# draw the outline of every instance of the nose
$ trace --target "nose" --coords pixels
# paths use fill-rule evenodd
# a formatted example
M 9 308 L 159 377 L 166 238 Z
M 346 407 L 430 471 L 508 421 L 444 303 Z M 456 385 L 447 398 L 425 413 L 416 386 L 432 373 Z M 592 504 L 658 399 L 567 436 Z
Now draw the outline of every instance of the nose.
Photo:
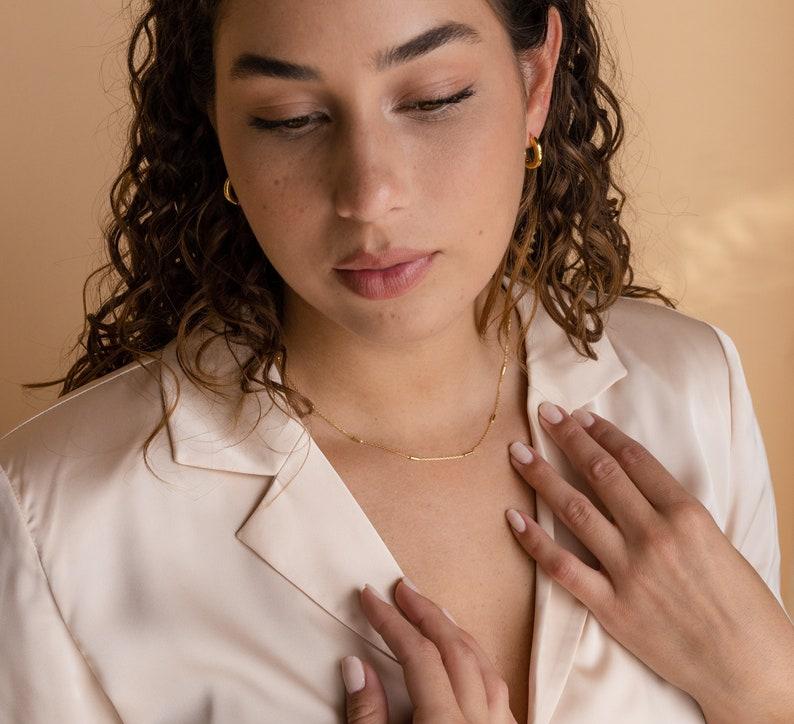
M 341 139 L 336 149 L 338 163 L 334 193 L 334 202 L 337 214 L 343 218 L 348 218 L 363 222 L 375 221 L 391 210 L 403 207 L 406 201 L 406 191 L 408 187 L 408 163 L 399 145 L 392 137 L 361 129 L 354 135 L 350 134 L 345 140 Z

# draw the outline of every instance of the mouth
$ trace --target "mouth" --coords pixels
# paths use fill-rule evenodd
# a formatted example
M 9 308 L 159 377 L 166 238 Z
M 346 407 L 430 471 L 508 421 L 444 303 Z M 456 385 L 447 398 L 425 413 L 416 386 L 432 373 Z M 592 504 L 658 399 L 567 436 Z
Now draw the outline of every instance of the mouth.
M 383 270 L 395 267 L 405 263 L 416 261 L 436 252 L 435 251 L 404 248 L 391 248 L 383 252 L 376 254 L 360 250 L 344 259 L 334 268 L 338 270 L 353 271 L 376 270 Z
M 416 287 L 428 273 L 438 252 L 428 252 L 424 256 L 408 261 L 381 268 L 355 269 L 342 269 L 336 268 L 335 272 L 342 283 L 352 291 L 360 296 L 370 299 L 387 299 L 397 297 Z

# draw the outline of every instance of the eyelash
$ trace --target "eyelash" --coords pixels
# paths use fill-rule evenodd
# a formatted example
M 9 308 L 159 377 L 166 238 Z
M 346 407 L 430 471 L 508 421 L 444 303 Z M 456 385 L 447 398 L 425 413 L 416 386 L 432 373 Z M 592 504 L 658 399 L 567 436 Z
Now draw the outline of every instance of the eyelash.
M 471 85 L 451 96 L 417 101 L 407 104 L 407 108 L 421 110 L 425 116 L 430 116 L 429 121 L 441 120 L 456 110 L 453 106 L 476 94 Z M 288 137 L 298 137 L 308 126 L 307 122 L 296 128 L 290 128 L 288 124 L 298 123 L 312 120 L 310 115 L 296 117 L 277 121 L 271 121 L 256 117 L 250 118 L 249 125 L 259 130 L 275 132 Z M 428 105 L 440 105 L 443 107 L 433 110 L 424 110 L 423 107 Z

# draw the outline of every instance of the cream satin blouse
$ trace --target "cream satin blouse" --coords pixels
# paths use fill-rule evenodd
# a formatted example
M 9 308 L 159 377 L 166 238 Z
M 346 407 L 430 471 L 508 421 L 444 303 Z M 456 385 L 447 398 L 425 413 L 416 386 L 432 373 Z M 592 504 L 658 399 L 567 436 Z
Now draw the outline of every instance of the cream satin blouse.
M 386 592 L 404 573 L 333 467 L 299 425 L 261 394 L 264 418 L 246 439 L 259 410 L 254 394 L 248 395 L 236 424 L 231 401 L 199 392 L 177 366 L 172 342 L 161 353 L 178 374 L 175 380 L 155 361 L 132 363 L 67 395 L 0 438 L 0 720 L 6 724 L 203 724 L 327 724 L 344 721 L 344 691 L 338 662 L 348 653 L 367 658 L 377 669 L 387 691 L 393 721 L 409 721 L 411 707 L 399 663 L 360 610 L 356 591 L 366 580 Z M 583 405 L 612 421 L 644 445 L 709 509 L 720 527 L 780 599 L 780 559 L 775 501 L 765 450 L 737 349 L 729 336 L 711 324 L 647 301 L 622 298 L 606 314 L 606 333 L 595 345 L 598 361 L 579 356 L 540 304 L 526 338 L 529 378 L 527 414 L 534 445 L 575 487 L 595 497 L 537 421 L 537 404 L 546 398 L 571 410 Z M 536 596 L 529 682 L 530 724 L 684 724 L 704 721 L 696 701 L 655 674 L 606 632 L 586 607 L 536 567 Z M 561 544 L 594 565 L 594 558 L 537 497 L 537 520 Z M 183 396 L 167 426 L 157 435 L 146 466 L 141 444 L 174 399 L 177 381 Z M 234 370 L 227 346 L 220 342 L 205 359 L 220 370 Z M 529 319 L 530 294 L 518 304 L 522 320 Z

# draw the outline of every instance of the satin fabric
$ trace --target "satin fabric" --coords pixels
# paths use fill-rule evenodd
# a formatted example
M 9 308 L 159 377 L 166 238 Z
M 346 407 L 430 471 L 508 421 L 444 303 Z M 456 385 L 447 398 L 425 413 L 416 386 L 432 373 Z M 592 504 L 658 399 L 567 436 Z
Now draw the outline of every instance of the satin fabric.
M 393 722 L 410 721 L 411 707 L 399 663 L 360 610 L 356 591 L 366 581 L 387 592 L 404 573 L 334 468 L 299 424 L 261 392 L 243 396 L 228 383 L 228 398 L 199 390 L 178 368 L 172 342 L 142 366 L 134 362 L 74 391 L 0 437 L 0 722 L 26 724 L 65 723 L 194 724 L 205 722 L 302 724 L 344 722 L 344 691 L 338 662 L 353 653 L 374 664 L 386 688 Z M 717 326 L 645 300 L 622 298 L 605 314 L 605 334 L 593 345 L 599 359 L 582 358 L 539 303 L 525 340 L 528 368 L 527 415 L 535 447 L 574 487 L 597 499 L 538 422 L 537 405 L 546 398 L 570 410 L 582 406 L 604 416 L 647 447 L 686 489 L 702 501 L 730 540 L 759 573 L 781 604 L 779 547 L 775 500 L 763 441 L 735 343 Z M 607 634 L 587 608 L 538 568 L 529 681 L 528 724 L 659 723 L 703 722 L 701 710 L 689 695 L 666 682 Z M 537 521 L 559 543 L 595 566 L 595 559 L 537 496 Z M 201 362 L 207 369 L 234 372 L 233 350 L 222 341 L 211 344 Z M 182 396 L 144 461 L 141 445 L 176 397 L 177 384 Z M 523 322 L 530 319 L 531 290 L 517 304 Z

